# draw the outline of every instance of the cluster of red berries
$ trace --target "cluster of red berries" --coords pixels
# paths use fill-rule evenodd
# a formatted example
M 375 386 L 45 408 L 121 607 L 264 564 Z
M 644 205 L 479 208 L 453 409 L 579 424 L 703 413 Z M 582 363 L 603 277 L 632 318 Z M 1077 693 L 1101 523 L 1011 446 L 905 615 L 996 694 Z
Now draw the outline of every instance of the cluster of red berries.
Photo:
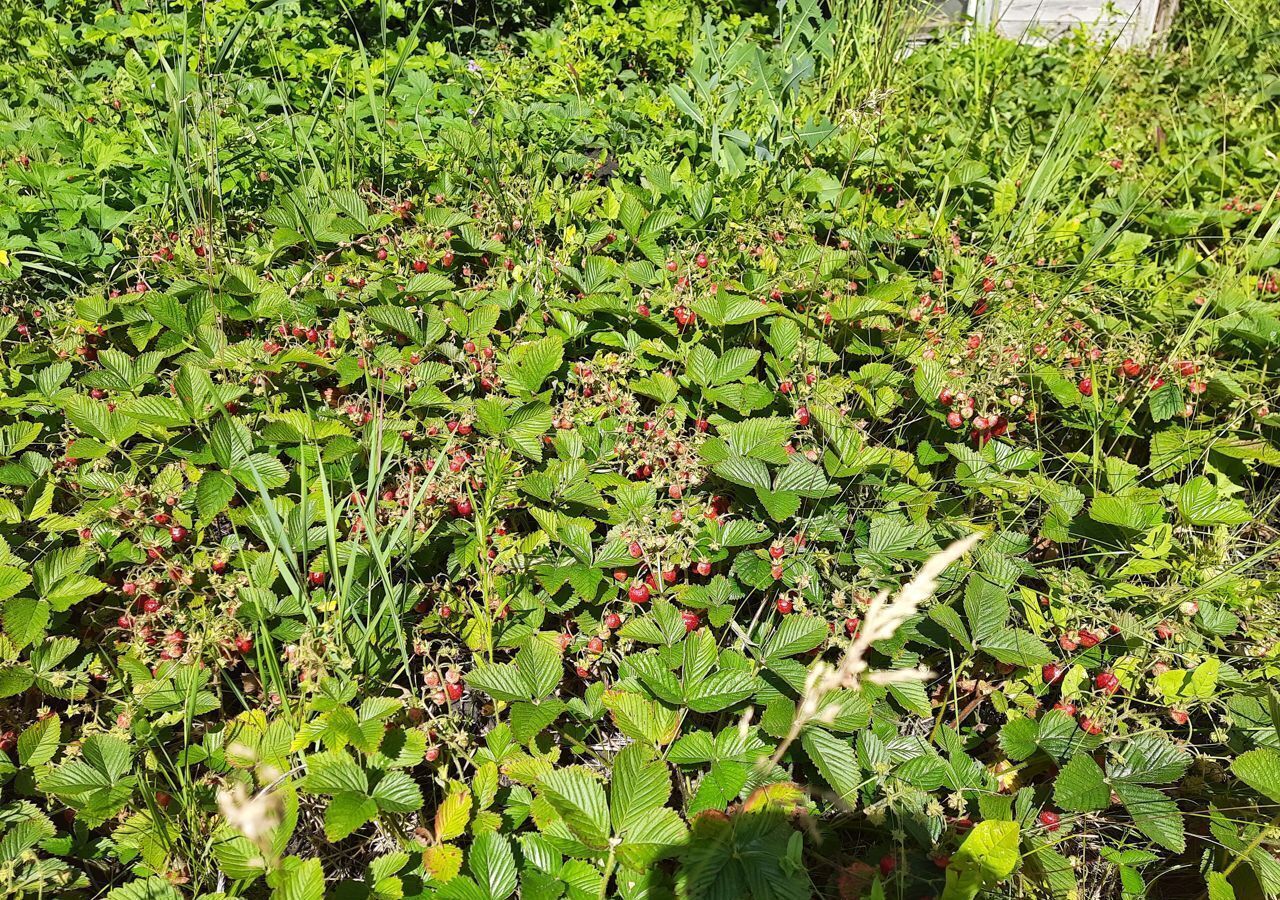
M 443 677 L 434 669 L 427 672 L 424 679 L 427 688 L 432 691 L 430 699 L 439 706 L 457 702 L 462 699 L 465 692 L 465 683 L 463 679 L 463 673 L 458 669 L 452 667 L 445 670 Z

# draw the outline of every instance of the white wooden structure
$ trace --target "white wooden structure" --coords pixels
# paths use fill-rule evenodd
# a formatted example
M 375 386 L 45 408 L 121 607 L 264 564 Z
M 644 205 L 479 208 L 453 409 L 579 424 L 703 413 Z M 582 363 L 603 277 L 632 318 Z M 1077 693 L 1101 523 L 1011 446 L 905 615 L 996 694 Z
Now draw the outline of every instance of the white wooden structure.
M 979 27 L 990 27 L 1011 38 L 1028 42 L 1039 42 L 1059 38 L 1083 26 L 1103 40 L 1114 39 L 1116 46 L 1124 48 L 1145 46 L 1158 38 L 1168 27 L 1177 8 L 1178 0 L 958 0 L 943 0 L 937 5 L 941 14 L 947 17 L 966 16 Z

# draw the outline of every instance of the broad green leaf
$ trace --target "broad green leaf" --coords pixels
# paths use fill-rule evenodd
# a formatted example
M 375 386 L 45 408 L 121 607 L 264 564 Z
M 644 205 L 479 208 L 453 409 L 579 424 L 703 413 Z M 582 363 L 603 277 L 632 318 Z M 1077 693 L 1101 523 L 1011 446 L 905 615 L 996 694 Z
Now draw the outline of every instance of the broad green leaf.
M 516 892 L 517 876 L 514 856 L 508 838 L 495 832 L 487 832 L 477 836 L 467 857 L 467 865 L 477 883 L 485 890 L 489 900 L 505 900 Z
M 614 759 L 610 780 L 610 803 L 613 826 L 618 833 L 624 834 L 638 825 L 655 810 L 664 805 L 670 796 L 672 785 L 666 762 L 655 758 L 652 749 L 640 744 L 631 744 L 621 750 Z
M 1113 787 L 1139 831 L 1166 849 L 1176 853 L 1182 853 L 1186 846 L 1182 816 L 1173 800 L 1157 790 L 1128 782 L 1116 782 Z
M 986 820 L 976 824 L 952 857 L 946 873 L 946 882 L 941 900 L 972 900 L 983 889 L 994 887 L 1012 874 L 1020 862 L 1019 841 L 1019 826 L 1017 822 Z
M 374 799 L 364 794 L 348 791 L 343 791 L 333 795 L 325 812 L 324 827 L 326 837 L 332 841 L 342 840 L 359 828 L 374 819 L 378 812 L 378 806 Z
M 463 789 L 450 791 L 435 813 L 435 834 L 437 841 L 448 841 L 460 836 L 464 833 L 472 808 L 472 797 L 470 791 Z
M 17 748 L 19 762 L 25 766 L 39 766 L 51 760 L 56 753 L 60 743 L 61 720 L 57 714 L 50 714 L 27 727 L 18 738 Z
M 1230 766 L 1233 774 L 1252 788 L 1276 803 L 1280 803 L 1280 750 L 1268 747 L 1248 751 L 1240 755 Z
M 549 771 L 538 783 L 542 793 L 565 821 L 576 837 L 589 847 L 600 849 L 607 847 L 611 832 L 608 806 L 604 790 L 599 781 L 589 770 L 577 765 Z
M 403 771 L 394 770 L 384 774 L 373 787 L 371 795 L 376 802 L 378 809 L 387 812 L 403 813 L 417 811 L 423 805 L 423 798 L 420 789 L 411 777 Z
M 1110 790 L 1104 780 L 1103 772 L 1092 758 L 1083 754 L 1077 754 L 1059 771 L 1054 787 L 1054 801 L 1062 809 L 1079 812 L 1088 812 L 1104 809 L 1110 805 Z

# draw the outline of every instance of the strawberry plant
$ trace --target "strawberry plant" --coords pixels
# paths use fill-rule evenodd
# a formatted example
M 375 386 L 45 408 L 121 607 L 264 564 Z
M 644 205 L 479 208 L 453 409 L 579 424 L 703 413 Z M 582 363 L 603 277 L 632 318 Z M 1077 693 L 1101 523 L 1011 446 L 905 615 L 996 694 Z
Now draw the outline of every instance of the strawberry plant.
M 772 7 L 651 0 L 451 13 L 420 5 L 40 0 L 0 6 L 8 41 L 0 64 L 0 894 L 117 900 L 504 900 L 519 898 L 1209 897 L 1280 897 L 1280 723 L 1276 491 L 1280 270 L 1275 159 L 1280 63 L 1265 3 L 1185 2 L 1160 46 L 1124 52 L 1084 29 L 1051 44 L 1016 44 L 978 27 L 934 27 L 908 9 L 788 0 Z

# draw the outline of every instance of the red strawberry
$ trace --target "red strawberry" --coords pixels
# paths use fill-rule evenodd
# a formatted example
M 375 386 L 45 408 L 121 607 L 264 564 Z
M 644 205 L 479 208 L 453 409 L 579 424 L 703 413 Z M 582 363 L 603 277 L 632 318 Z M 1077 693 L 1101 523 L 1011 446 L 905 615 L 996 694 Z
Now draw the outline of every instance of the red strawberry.
M 649 600 L 650 594 L 649 588 L 642 582 L 637 582 L 632 584 L 628 591 L 628 596 L 631 602 L 638 604 L 644 604 Z
M 611 631 L 620 627 L 622 623 L 621 617 L 615 613 L 609 613 L 604 618 L 604 626 Z
M 1103 725 L 1088 716 L 1080 718 L 1079 723 L 1080 729 L 1091 735 L 1097 735 L 1101 733 L 1103 729 Z
M 793 602 L 789 597 L 778 597 L 775 602 L 775 606 L 779 614 L 788 615 L 793 612 L 794 608 Z
M 1042 666 L 1042 675 L 1043 681 L 1047 684 L 1053 684 L 1058 682 L 1064 677 L 1066 670 L 1063 666 L 1057 663 L 1052 663 Z
M 1094 679 L 1095 686 L 1100 690 L 1109 695 L 1117 692 L 1120 687 L 1120 682 L 1116 675 L 1110 672 L 1100 672 Z
M 697 629 L 701 624 L 701 619 L 698 613 L 686 610 L 681 612 L 681 617 L 687 632 L 691 632 Z
M 308 580 L 311 586 L 316 587 L 322 586 L 325 582 L 326 578 L 326 573 L 319 571 L 311 571 L 308 575 Z
M 1044 810 L 1038 817 L 1039 821 L 1048 831 L 1054 832 L 1060 829 L 1060 815 L 1050 810 Z

